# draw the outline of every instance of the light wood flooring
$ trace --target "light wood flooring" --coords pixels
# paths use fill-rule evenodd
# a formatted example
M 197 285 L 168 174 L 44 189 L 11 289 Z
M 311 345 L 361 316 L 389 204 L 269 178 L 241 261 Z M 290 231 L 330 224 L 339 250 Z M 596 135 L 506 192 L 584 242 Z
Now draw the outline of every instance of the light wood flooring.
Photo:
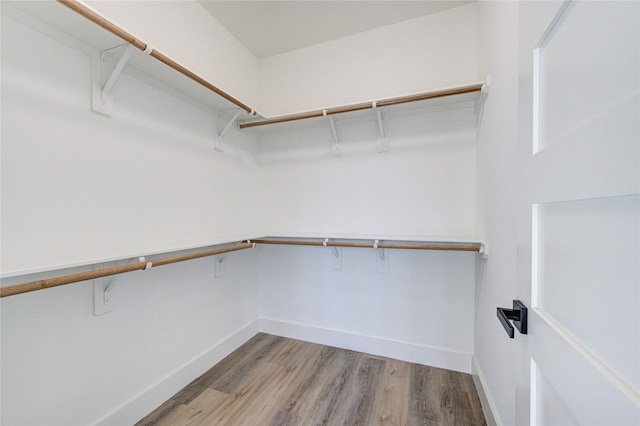
M 139 425 L 301 425 L 486 425 L 471 375 L 461 373 L 260 333 L 246 343 L 136 424 Z

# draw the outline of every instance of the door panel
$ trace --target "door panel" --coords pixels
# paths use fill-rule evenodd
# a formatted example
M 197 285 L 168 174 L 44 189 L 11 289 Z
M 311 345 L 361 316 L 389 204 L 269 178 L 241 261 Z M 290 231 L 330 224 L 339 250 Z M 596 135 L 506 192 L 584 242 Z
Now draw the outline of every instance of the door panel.
M 537 205 L 537 243 L 539 255 L 535 267 L 537 280 L 532 283 L 532 304 L 555 320 L 556 324 L 579 341 L 597 358 L 606 361 L 607 365 L 624 381 L 636 391 L 640 391 L 640 345 L 631 344 L 640 334 L 640 325 L 637 308 L 640 304 L 640 295 L 637 282 L 628 277 L 640 277 L 640 244 L 628 235 L 640 235 L 640 196 L 630 196 L 602 198 Z
M 571 2 L 561 3 L 555 2 L 521 2 L 520 7 L 519 169 L 522 177 L 518 205 L 518 298 L 530 304 L 529 335 L 519 340 L 521 357 L 517 402 L 518 423 L 553 425 L 578 424 L 611 425 L 640 424 L 640 195 L 640 2 Z
M 634 66 L 637 62 L 638 50 L 632 41 L 637 35 L 637 17 L 631 8 L 605 2 L 586 7 L 580 4 L 567 5 L 570 9 L 558 17 L 559 21 L 539 41 L 534 65 L 537 75 L 539 103 L 539 150 L 543 149 L 561 140 L 583 126 L 597 123 L 600 117 L 608 115 L 637 94 L 638 76 Z
M 532 416 L 532 424 L 539 425 L 549 424 L 553 422 L 562 424 L 567 426 L 578 425 L 580 424 L 573 416 L 570 409 L 565 405 L 564 400 L 555 390 L 554 384 L 550 382 L 532 359 L 531 363 L 532 367 L 531 378 L 533 384 L 531 388 L 536 390 L 536 395 L 533 396 L 535 402 L 533 405 L 535 411 Z
M 535 176 L 532 189 L 534 198 L 541 202 L 548 202 L 633 194 L 640 191 L 640 171 L 637 165 L 640 157 L 638 115 L 639 107 L 638 90 L 636 85 L 634 97 L 618 105 L 615 109 L 584 123 L 578 128 L 536 154 L 532 157 L 531 172 Z
M 566 412 L 581 425 L 613 426 L 618 425 L 637 425 L 640 418 L 634 392 L 614 374 L 609 370 L 607 365 L 594 358 L 589 350 L 567 333 L 542 311 L 537 311 L 536 316 L 536 332 L 531 336 L 529 357 L 531 375 L 542 376 L 544 380 L 531 378 L 530 390 L 531 414 L 530 425 L 565 425 Z M 557 409 L 564 406 L 564 410 Z M 525 421 L 520 424 L 529 423 Z

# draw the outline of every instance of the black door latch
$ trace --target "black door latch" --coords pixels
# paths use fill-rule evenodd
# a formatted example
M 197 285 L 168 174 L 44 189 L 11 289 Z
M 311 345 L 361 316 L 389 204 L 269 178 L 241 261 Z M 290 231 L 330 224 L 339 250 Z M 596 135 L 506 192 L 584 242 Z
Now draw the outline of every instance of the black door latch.
M 513 320 L 513 323 L 521 334 L 527 334 L 527 308 L 520 300 L 513 300 L 513 309 L 497 308 L 497 316 L 510 338 L 514 338 L 514 329 L 509 320 Z

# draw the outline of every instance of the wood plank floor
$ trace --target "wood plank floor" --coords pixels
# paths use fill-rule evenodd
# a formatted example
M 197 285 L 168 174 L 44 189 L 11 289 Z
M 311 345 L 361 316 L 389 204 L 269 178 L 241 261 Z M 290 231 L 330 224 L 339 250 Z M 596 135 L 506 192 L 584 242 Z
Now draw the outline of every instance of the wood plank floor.
M 260 333 L 250 340 L 140 421 L 136 425 L 276 425 L 280 426 L 333 425 L 486 425 L 485 420 L 471 375 L 461 373 Z

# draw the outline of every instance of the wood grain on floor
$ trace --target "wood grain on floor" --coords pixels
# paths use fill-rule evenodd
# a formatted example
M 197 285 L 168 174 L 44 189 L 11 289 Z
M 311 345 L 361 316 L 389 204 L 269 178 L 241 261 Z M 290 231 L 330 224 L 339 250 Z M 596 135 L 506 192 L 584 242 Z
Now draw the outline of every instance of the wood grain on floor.
M 260 333 L 184 388 L 142 420 L 136 425 L 251 425 L 296 426 L 319 425 L 486 425 L 480 402 L 470 375 L 417 364 Z

